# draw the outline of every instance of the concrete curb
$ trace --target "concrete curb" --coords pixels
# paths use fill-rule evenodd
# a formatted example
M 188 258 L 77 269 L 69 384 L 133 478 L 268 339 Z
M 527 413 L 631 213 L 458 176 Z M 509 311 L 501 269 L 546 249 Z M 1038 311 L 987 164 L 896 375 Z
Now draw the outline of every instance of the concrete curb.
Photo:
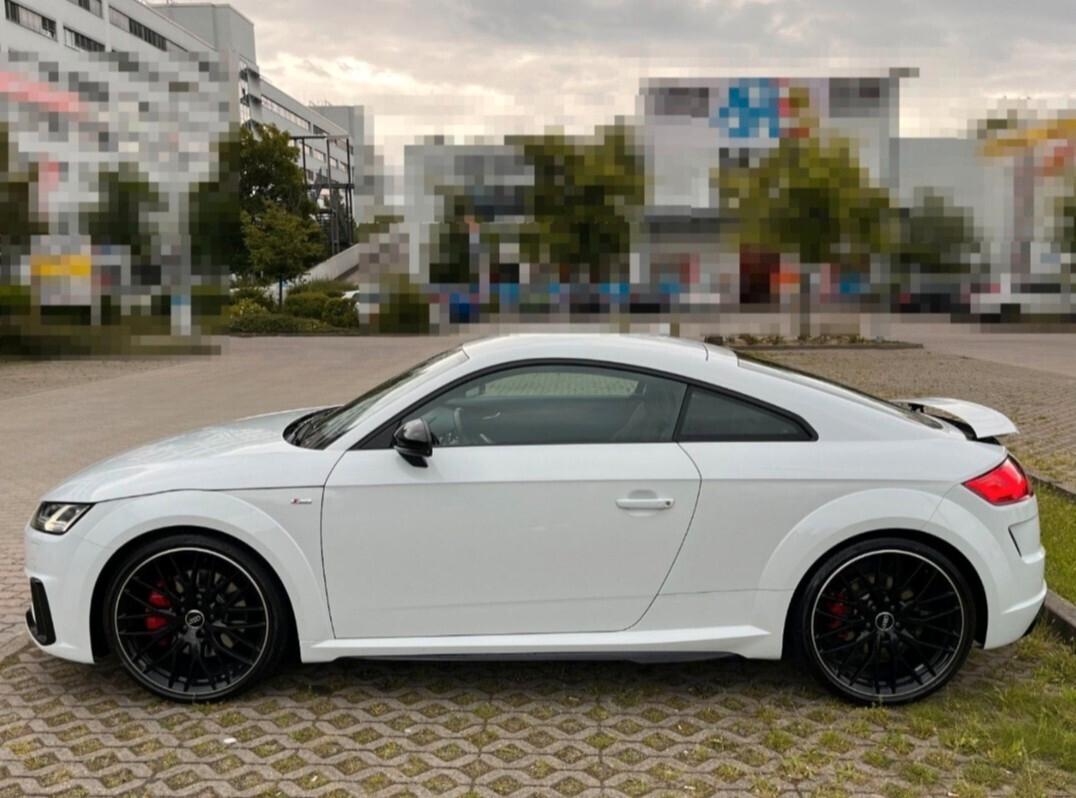
M 1044 621 L 1069 643 L 1076 644 L 1076 606 L 1052 591 L 1048 591 L 1043 609 L 1042 617 Z
M 1076 605 L 1049 589 L 1042 613 L 1043 620 L 1052 628 L 1056 630 L 1065 640 L 1071 643 L 1076 643 Z M 1025 469 L 1034 482 L 1048 486 L 1076 504 L 1076 493 L 1064 487 L 1055 481 L 1045 477 L 1031 470 Z

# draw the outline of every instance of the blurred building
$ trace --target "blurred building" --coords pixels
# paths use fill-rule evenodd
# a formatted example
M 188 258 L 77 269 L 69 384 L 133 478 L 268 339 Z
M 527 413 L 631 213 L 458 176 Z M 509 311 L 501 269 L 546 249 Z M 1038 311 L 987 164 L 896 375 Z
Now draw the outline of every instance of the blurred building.
M 488 262 L 514 261 L 517 265 L 517 284 L 519 255 L 515 234 L 524 218 L 527 188 L 533 184 L 533 172 L 517 146 L 499 143 L 455 144 L 436 139 L 405 147 L 404 168 L 404 196 L 405 218 L 409 242 L 409 269 L 413 278 L 421 282 L 429 281 L 431 263 L 445 256 L 444 223 L 471 224 L 473 239 L 471 243 L 481 281 L 488 281 Z M 497 252 L 485 251 L 479 238 L 478 225 L 473 220 L 483 219 L 482 231 L 488 234 L 504 233 Z
M 774 254 L 730 251 L 725 244 L 716 180 L 723 169 L 755 165 L 784 139 L 804 136 L 818 129 L 851 141 L 860 163 L 876 184 L 896 190 L 900 179 L 899 111 L 901 81 L 916 75 L 916 70 L 900 68 L 874 74 L 822 77 L 766 77 L 670 78 L 644 81 L 639 90 L 638 107 L 640 142 L 644 148 L 650 182 L 644 235 L 640 247 L 636 281 L 658 283 L 693 294 L 707 305 L 772 304 L 780 287 L 781 260 Z
M 213 53 L 235 80 L 232 113 L 233 121 L 271 123 L 299 139 L 300 157 L 313 193 L 327 199 L 329 185 L 354 185 L 354 195 L 346 199 L 360 222 L 364 211 L 379 203 L 376 166 L 370 141 L 369 124 L 362 106 L 334 106 L 323 110 L 304 104 L 263 77 L 257 61 L 255 29 L 251 20 L 229 5 L 211 3 L 149 4 L 128 0 L 5 0 L 5 19 L 0 21 L 0 52 L 31 52 L 59 56 L 80 53 L 129 52 L 150 63 L 189 53 Z

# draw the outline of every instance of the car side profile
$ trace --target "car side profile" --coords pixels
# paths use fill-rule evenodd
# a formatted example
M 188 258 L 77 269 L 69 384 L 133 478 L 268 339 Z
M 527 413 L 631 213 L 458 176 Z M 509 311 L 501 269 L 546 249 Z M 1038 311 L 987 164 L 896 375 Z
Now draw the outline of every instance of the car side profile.
M 112 652 L 136 681 L 160 696 L 184 702 L 232 696 L 270 674 L 289 649 L 307 663 L 350 657 L 429 658 L 596 657 L 644 660 L 734 656 L 763 659 L 796 658 L 834 693 L 862 704 L 918 700 L 947 683 L 975 644 L 991 649 L 1020 639 L 1035 621 L 1046 594 L 1036 499 L 1025 473 L 996 438 L 1017 431 L 1004 415 L 975 403 L 938 397 L 889 402 L 706 344 L 658 337 L 566 334 L 505 336 L 468 343 L 415 366 L 344 405 L 257 416 L 159 441 L 94 465 L 53 489 L 43 499 L 25 531 L 30 633 L 44 652 L 88 664 Z

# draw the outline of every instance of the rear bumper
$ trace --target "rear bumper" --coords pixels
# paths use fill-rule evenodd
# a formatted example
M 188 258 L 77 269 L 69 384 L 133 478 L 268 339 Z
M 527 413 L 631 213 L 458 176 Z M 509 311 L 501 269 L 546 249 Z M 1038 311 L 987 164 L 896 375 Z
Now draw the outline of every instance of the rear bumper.
M 1009 505 L 993 506 L 962 486 L 957 486 L 946 495 L 932 520 L 957 534 L 962 543 L 961 550 L 970 561 L 981 582 L 986 602 L 986 630 L 982 645 L 987 649 L 1006 645 L 1018 640 L 1026 634 L 1043 606 L 1047 592 L 1045 580 L 1045 552 L 1041 544 L 1037 502 L 1034 497 Z

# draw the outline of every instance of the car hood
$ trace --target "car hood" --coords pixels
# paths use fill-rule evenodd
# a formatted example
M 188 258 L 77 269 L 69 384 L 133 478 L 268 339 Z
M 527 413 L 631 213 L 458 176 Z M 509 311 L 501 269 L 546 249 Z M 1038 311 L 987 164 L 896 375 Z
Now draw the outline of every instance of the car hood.
M 44 500 L 90 503 L 175 490 L 228 490 L 322 486 L 340 453 L 298 448 L 284 440 L 283 432 L 290 422 L 318 408 L 307 408 L 251 417 L 231 423 L 207 427 L 147 444 L 90 466 L 49 491 Z

